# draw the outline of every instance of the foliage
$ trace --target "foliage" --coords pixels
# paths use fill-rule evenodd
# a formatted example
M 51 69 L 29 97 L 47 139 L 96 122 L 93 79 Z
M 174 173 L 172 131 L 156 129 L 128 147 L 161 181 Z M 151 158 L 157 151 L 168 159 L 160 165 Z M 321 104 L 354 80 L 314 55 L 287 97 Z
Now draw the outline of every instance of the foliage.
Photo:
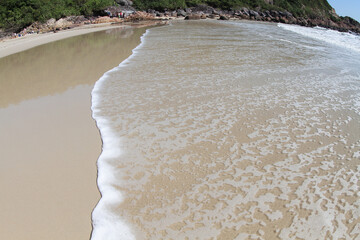
M 162 11 L 166 9 L 171 9 L 184 8 L 186 7 L 185 0 L 134 0 L 133 2 L 136 8 L 139 9 L 145 10 L 149 9 L 153 9 L 157 10 Z
M 327 0 L 273 0 L 274 4 L 269 4 L 262 0 L 134 0 L 133 2 L 138 9 L 144 10 L 151 9 L 160 10 L 169 9 L 171 10 L 179 8 L 196 6 L 201 4 L 205 4 L 215 8 L 219 8 L 225 10 L 238 9 L 242 7 L 245 7 L 253 9 L 272 10 L 277 10 L 288 11 L 292 13 L 296 16 L 307 16 L 312 17 L 320 15 L 321 16 L 327 16 L 331 8 Z
M 59 19 L 59 18 L 72 15 L 91 15 L 96 12 L 113 3 L 113 0 L 0 0 L 0 28 L 4 28 L 9 30 L 16 31 L 27 26 L 36 21 L 44 22 L 51 18 Z
M 36 21 L 44 22 L 51 18 L 59 19 L 59 18 L 72 15 L 91 15 L 96 14 L 105 7 L 114 4 L 114 0 L 0 0 L 0 28 L 4 28 L 10 30 L 15 31 L 25 27 Z M 295 16 L 303 16 L 312 18 L 321 17 L 331 17 L 330 13 L 331 7 L 326 0 L 273 0 L 273 4 L 269 4 L 264 0 L 133 0 L 134 5 L 137 9 L 142 10 L 153 9 L 161 11 L 168 9 L 169 10 L 196 6 L 201 4 L 205 4 L 215 8 L 220 8 L 225 10 L 238 9 L 242 7 L 246 7 L 252 9 L 289 11 Z

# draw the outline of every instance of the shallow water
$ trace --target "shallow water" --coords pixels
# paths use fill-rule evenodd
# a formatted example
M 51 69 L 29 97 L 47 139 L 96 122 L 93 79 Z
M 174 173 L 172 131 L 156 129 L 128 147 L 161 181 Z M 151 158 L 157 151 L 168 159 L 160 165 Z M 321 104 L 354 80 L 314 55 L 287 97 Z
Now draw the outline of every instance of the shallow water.
M 94 84 L 103 73 L 116 66 L 131 54 L 131 50 L 140 43 L 140 37 L 146 29 L 120 28 L 78 36 L 47 44 L 5 57 L 0 59 L 0 187 L 1 191 L 0 204 L 0 239 L 18 240 L 49 239 L 53 240 L 76 239 L 89 239 L 91 232 L 91 213 L 100 197 L 96 184 L 97 171 L 96 160 L 101 151 L 101 140 L 94 121 L 91 116 L 91 91 Z
M 360 235 L 360 201 L 359 190 L 360 164 L 360 55 L 356 51 L 296 33 L 274 24 L 245 22 L 187 21 L 149 30 L 132 56 L 116 68 L 105 74 L 97 83 L 93 91 L 92 109 L 104 141 L 103 152 L 98 161 L 98 184 L 103 197 L 93 213 L 94 228 L 93 239 L 296 239 L 324 239 L 328 237 L 354 239 Z

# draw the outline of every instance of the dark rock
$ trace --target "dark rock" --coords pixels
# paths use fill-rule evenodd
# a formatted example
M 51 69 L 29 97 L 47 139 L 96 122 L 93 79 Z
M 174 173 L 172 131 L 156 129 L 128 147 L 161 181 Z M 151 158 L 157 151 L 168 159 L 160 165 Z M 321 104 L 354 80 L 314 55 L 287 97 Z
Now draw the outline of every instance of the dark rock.
M 259 13 L 253 10 L 249 10 L 249 13 L 250 17 L 255 17 L 253 18 L 260 17 Z
M 290 12 L 286 11 L 282 13 L 284 14 L 284 16 L 288 18 L 294 17 L 293 16 Z
M 229 17 L 228 17 L 224 15 L 220 15 L 219 20 L 229 20 Z
M 275 18 L 280 16 L 279 12 L 275 10 L 271 10 L 271 12 L 270 10 L 271 16 Z
M 265 17 L 271 18 L 272 17 L 270 11 L 268 11 L 268 10 L 264 12 Z

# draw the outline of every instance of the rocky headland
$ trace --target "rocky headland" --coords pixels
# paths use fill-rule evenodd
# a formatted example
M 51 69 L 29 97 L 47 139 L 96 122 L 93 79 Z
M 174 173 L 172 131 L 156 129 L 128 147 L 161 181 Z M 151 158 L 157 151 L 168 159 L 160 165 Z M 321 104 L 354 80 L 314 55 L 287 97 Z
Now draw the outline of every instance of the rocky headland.
M 70 16 L 58 19 L 52 18 L 44 22 L 37 21 L 17 33 L 11 32 L 0 31 L 0 38 L 10 38 L 22 36 L 28 34 L 54 32 L 90 24 L 123 24 L 144 21 L 167 21 L 173 19 L 195 20 L 204 19 L 233 20 L 247 20 L 273 22 L 288 24 L 294 24 L 309 27 L 313 27 L 317 26 L 331 29 L 343 32 L 351 32 L 356 34 L 360 34 L 360 23 L 349 17 L 339 17 L 332 8 L 328 16 L 302 17 L 297 17 L 289 11 L 270 10 L 252 9 L 244 7 L 237 10 L 224 10 L 216 8 L 203 4 L 188 8 L 179 8 L 175 10 L 169 10 L 165 9 L 161 11 L 150 9 L 146 11 L 137 11 L 132 5 L 132 1 L 122 0 L 120 5 L 106 7 L 96 16 Z

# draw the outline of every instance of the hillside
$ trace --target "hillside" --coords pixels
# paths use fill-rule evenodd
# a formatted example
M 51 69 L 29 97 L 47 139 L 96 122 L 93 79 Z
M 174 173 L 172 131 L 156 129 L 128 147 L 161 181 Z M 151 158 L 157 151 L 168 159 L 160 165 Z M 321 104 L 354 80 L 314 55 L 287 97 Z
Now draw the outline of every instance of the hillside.
M 115 2 L 112 0 L 0 0 L 0 28 L 12 31 L 18 31 L 36 21 L 44 22 L 51 18 L 60 19 L 58 18 L 74 15 L 87 15 L 87 16 L 96 14 L 107 6 L 111 5 Z
M 217 9 L 221 12 L 232 12 L 233 14 L 244 8 L 254 10 L 264 17 L 254 19 L 254 20 L 269 21 L 284 21 L 288 23 L 298 24 L 306 26 L 318 25 L 344 31 L 350 30 L 356 32 L 360 32 L 360 25 L 354 19 L 338 17 L 330 5 L 326 0 L 132 0 L 49 0 L 7 0 L 5 1 L 0 1 L 0 37 L 3 31 L 10 32 L 17 32 L 30 25 L 35 22 L 45 22 L 49 19 L 59 19 L 68 16 L 84 15 L 85 17 L 94 16 L 105 14 L 104 9 L 109 6 L 129 4 L 139 10 L 146 11 L 150 9 L 162 12 L 182 9 L 210 7 L 213 9 Z M 279 12 L 292 15 L 289 21 L 278 16 Z M 277 14 L 271 16 L 265 12 L 277 12 Z M 271 17 L 266 20 L 266 16 Z M 252 19 L 249 15 L 248 19 Z
M 165 9 L 174 9 L 181 8 L 192 7 L 203 4 L 216 8 L 219 8 L 225 10 L 236 10 L 245 7 L 252 9 L 263 10 L 280 10 L 287 11 L 291 12 L 294 16 L 298 17 L 303 16 L 309 17 L 322 16 L 329 16 L 332 9 L 329 3 L 325 0 L 133 0 L 134 4 L 137 8 L 142 10 L 153 9 L 161 11 Z

